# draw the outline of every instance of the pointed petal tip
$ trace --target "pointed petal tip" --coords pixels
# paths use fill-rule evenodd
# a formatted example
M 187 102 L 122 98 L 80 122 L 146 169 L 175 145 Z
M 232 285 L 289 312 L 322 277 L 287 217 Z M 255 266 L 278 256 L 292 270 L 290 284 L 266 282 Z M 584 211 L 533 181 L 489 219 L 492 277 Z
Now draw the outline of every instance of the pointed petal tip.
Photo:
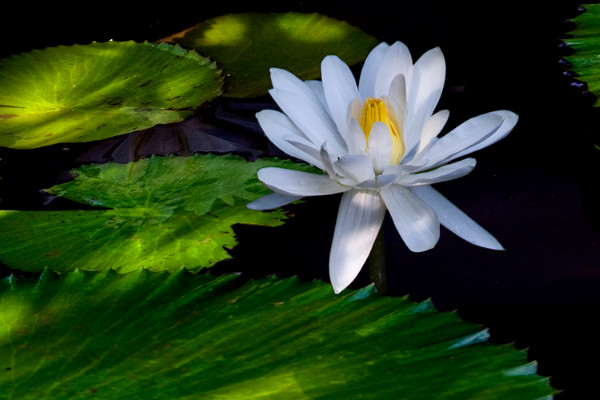
M 364 262 L 360 262 L 360 266 L 357 267 L 358 263 L 352 263 L 356 265 L 344 265 L 341 267 L 330 257 L 329 271 L 330 281 L 335 294 L 338 294 L 348 287 L 353 281 L 356 277 L 362 268 Z M 333 267 L 335 265 L 339 266 L 337 268 Z
M 334 72 L 336 68 L 348 68 L 347 64 L 340 58 L 336 55 L 328 55 L 323 58 L 321 62 L 322 80 L 324 81 L 323 75 L 325 75 L 327 70 L 333 69 Z
M 492 112 L 489 114 L 494 114 L 499 115 L 502 119 L 502 125 L 504 125 L 504 129 L 511 129 L 515 126 L 519 119 L 519 115 L 509 110 L 497 110 Z
M 256 200 L 251 202 L 246 205 L 247 208 L 254 211 L 263 211 L 273 209 L 271 208 L 276 208 L 276 206 L 272 207 L 269 207 L 271 206 L 265 204 L 265 203 L 262 199 L 258 199 Z
M 275 168 L 273 167 L 264 167 L 266 168 L 261 168 L 261 169 L 257 171 L 257 178 L 262 182 L 261 176 L 264 176 L 265 173 L 268 173 L 269 169 Z
M 506 251 L 502 244 L 497 241 L 492 245 L 487 246 L 485 247 L 491 250 L 500 251 Z
M 275 67 L 268 68 L 271 75 L 275 74 L 286 73 L 290 73 L 286 70 L 281 68 Z
M 501 109 L 503 110 L 498 110 L 494 112 L 499 113 L 503 115 L 509 116 L 513 118 L 517 118 L 520 116 L 514 112 L 509 110 Z
M 285 70 L 280 68 L 272 67 L 270 69 L 269 67 L 269 72 L 272 84 L 275 87 L 279 79 L 284 76 L 289 72 Z
M 387 47 L 396 49 L 400 49 L 404 50 L 409 48 L 408 47 L 404 42 L 400 41 L 396 41 L 391 45 L 387 46 Z
M 419 253 L 427 251 L 433 249 L 437 244 L 439 240 L 439 233 L 437 239 L 436 238 L 434 242 L 427 244 L 419 243 L 415 243 L 408 241 L 404 241 L 407 247 L 411 252 L 415 253 Z
M 491 237 L 492 238 L 487 238 L 486 242 L 483 241 L 477 242 L 470 240 L 468 240 L 468 242 L 474 245 L 488 250 L 501 251 L 506 251 L 506 250 L 495 238 Z
M 445 69 L 445 57 L 441 47 L 437 46 L 430 49 L 424 52 L 417 61 L 416 65 L 420 61 L 426 65 L 433 65 L 441 67 Z
M 270 210 L 276 208 L 286 205 L 302 198 L 301 196 L 291 196 L 275 192 L 264 196 L 251 202 L 247 204 L 247 208 L 251 210 L 260 211 Z
M 247 204 L 246 207 L 251 210 L 260 210 L 260 209 L 256 203 L 257 202 L 251 202 Z
M 256 117 L 259 123 L 261 122 L 261 119 L 265 119 L 270 117 L 271 115 L 272 117 L 272 113 L 278 113 L 280 112 L 275 110 L 269 109 L 264 109 L 255 113 L 255 119 Z
M 338 56 L 334 55 L 328 55 L 323 58 L 322 63 L 327 62 L 337 62 L 338 60 L 341 61 L 341 60 Z
M 351 281 L 349 281 L 341 279 L 337 279 L 332 275 L 330 278 L 332 287 L 335 295 L 339 294 L 348 287 L 351 283 Z

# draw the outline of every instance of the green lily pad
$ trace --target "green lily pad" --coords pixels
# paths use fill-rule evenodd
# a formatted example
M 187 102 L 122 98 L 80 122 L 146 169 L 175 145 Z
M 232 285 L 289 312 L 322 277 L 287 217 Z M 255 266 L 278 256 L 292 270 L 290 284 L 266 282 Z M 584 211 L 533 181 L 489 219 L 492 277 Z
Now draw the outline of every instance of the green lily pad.
M 566 59 L 573 65 L 571 69 L 579 75 L 578 79 L 586 82 L 590 91 L 600 99 L 600 4 L 584 4 L 585 11 L 572 20 L 577 28 L 571 32 L 571 37 L 563 41 L 576 51 Z M 600 100 L 597 100 L 595 105 L 600 106 Z
M 174 271 L 182 267 L 195 271 L 205 268 L 230 257 L 227 251 L 237 244 L 232 227 L 237 223 L 270 226 L 281 225 L 286 217 L 285 211 L 262 212 L 246 209 L 248 203 L 270 192 L 258 181 L 256 174 L 259 168 L 281 165 L 286 168 L 307 169 L 307 166 L 287 161 L 262 159 L 251 163 L 235 156 L 194 155 L 190 157 L 154 157 L 127 164 L 110 163 L 86 166 L 74 171 L 77 176 L 75 180 L 50 188 L 48 192 L 86 205 L 105 208 L 99 209 L 52 211 L 0 211 L 0 260 L 10 267 L 30 271 L 40 271 L 46 267 L 62 272 L 77 268 L 85 270 L 101 270 L 111 268 L 123 273 L 141 268 Z
M 335 54 L 350 65 L 363 61 L 371 49 L 379 43 L 374 37 L 345 22 L 318 14 L 288 13 L 252 13 L 228 14 L 210 19 L 164 40 L 178 43 L 187 48 L 193 48 L 201 54 L 210 55 L 224 71 L 226 75 L 224 95 L 231 97 L 254 97 L 266 94 L 271 87 L 269 68 L 276 67 L 286 69 L 304 80 L 320 78 L 320 63 L 325 56 Z
M 547 379 L 536 374 L 536 364 L 527 361 L 525 352 L 508 345 L 495 346 L 487 342 L 488 334 L 478 325 L 463 322 L 455 313 L 437 312 L 429 301 L 418 304 L 406 298 L 382 297 L 371 287 L 334 296 L 328 283 L 273 278 L 247 281 L 239 276 L 212 277 L 206 274 L 192 275 L 183 270 L 171 275 L 140 270 L 129 274 L 75 271 L 60 276 L 45 271 L 39 279 L 10 278 L 0 281 L 0 399 L 128 399 L 132 398 L 177 399 L 357 399 L 539 399 L 554 392 Z
M 158 124 L 178 122 L 190 115 L 202 104 L 221 94 L 222 74 L 210 60 L 194 52 L 164 43 L 158 45 L 130 42 L 107 42 L 84 45 L 62 46 L 37 50 L 0 59 L 0 146 L 18 149 L 30 149 L 58 143 L 93 141 L 148 128 Z

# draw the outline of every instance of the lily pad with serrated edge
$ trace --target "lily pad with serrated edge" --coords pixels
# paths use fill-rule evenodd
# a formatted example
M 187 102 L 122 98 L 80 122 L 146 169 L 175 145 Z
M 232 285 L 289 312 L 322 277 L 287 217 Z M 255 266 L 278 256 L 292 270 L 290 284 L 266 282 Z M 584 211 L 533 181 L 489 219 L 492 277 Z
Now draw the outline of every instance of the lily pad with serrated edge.
M 114 269 L 121 272 L 143 269 L 173 271 L 183 267 L 193 271 L 201 270 L 230 257 L 227 251 L 237 244 L 232 226 L 238 224 L 273 226 L 281 225 L 288 215 L 282 210 L 267 212 L 248 210 L 246 204 L 270 192 L 257 180 L 256 173 L 260 168 L 278 166 L 286 168 L 312 170 L 306 165 L 275 159 L 260 159 L 250 163 L 236 156 L 195 155 L 188 157 L 153 157 L 126 164 L 111 163 L 85 166 L 73 171 L 78 176 L 72 181 L 50 188 L 48 192 L 98 209 L 51 211 L 0 211 L 0 261 L 13 268 L 30 271 L 40 271 L 46 267 L 62 272 L 74 269 L 93 270 Z
M 382 297 L 371 286 L 360 290 L 348 290 L 336 296 L 328 283 L 275 278 L 248 280 L 239 276 L 212 277 L 207 274 L 193 275 L 182 270 L 172 275 L 141 270 L 127 274 L 75 271 L 59 276 L 46 270 L 39 278 L 9 278 L 0 281 L 0 399 L 120 399 L 137 398 L 230 400 L 267 399 L 442 399 L 453 400 L 536 399 L 549 398 L 554 391 L 546 378 L 536 374 L 536 363 L 527 361 L 527 352 L 515 350 L 512 345 L 493 345 L 487 341 L 489 334 L 478 325 L 464 322 L 454 313 L 436 311 L 430 302 L 416 303 L 406 298 Z
M 586 82 L 588 88 L 596 97 L 600 98 L 600 4 L 584 4 L 585 11 L 572 20 L 577 28 L 570 33 L 571 37 L 563 40 L 566 44 L 576 51 L 573 54 L 565 58 L 572 64 L 572 70 L 578 74 L 577 79 Z M 597 100 L 595 106 L 600 106 L 600 100 Z
M 58 143 L 88 142 L 148 128 L 158 124 L 178 122 L 190 115 L 202 104 L 220 95 L 222 86 L 222 74 L 209 59 L 198 55 L 195 51 L 167 44 L 136 43 L 131 41 L 53 47 L 15 55 L 0 60 L 0 146 L 18 149 L 30 149 Z
M 163 40 L 178 43 L 187 48 L 193 48 L 201 54 L 209 55 L 223 69 L 226 76 L 223 96 L 236 97 L 254 97 L 266 94 L 272 86 L 268 69 L 274 67 L 286 69 L 304 80 L 320 78 L 320 65 L 323 58 L 328 55 L 336 55 L 350 65 L 363 61 L 371 49 L 379 43 L 374 37 L 345 22 L 322 15 L 290 12 L 286 13 L 263 13 L 253 12 L 247 13 L 229 14 L 213 18 Z

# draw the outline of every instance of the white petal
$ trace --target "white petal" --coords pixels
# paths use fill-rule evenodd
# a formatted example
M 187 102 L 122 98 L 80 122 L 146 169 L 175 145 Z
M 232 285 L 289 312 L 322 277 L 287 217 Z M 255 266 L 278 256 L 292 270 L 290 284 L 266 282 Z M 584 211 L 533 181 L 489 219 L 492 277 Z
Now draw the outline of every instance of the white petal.
M 315 80 L 308 80 L 304 82 L 314 93 L 316 97 L 317 97 L 324 108 L 328 108 L 327 103 L 324 92 L 323 84 L 321 81 Z
M 275 143 L 274 141 L 277 140 L 281 141 L 284 136 L 297 136 L 303 139 L 308 140 L 308 139 L 300 129 L 283 113 L 279 111 L 269 109 L 265 109 L 256 113 L 255 115 L 261 127 L 269 139 Z
M 270 68 L 270 77 L 274 88 L 285 91 L 292 92 L 301 93 L 304 95 L 313 96 L 313 94 L 308 91 L 304 81 L 303 81 L 290 72 L 286 70 L 278 68 Z
M 247 204 L 247 208 L 254 210 L 267 210 L 283 206 L 298 200 L 304 196 L 291 196 L 278 193 L 271 193 L 260 198 L 254 201 Z
M 323 143 L 320 149 L 316 149 L 313 144 L 307 141 L 302 141 L 295 139 L 294 140 L 290 139 L 290 144 L 297 147 L 299 151 L 305 152 L 309 156 L 319 160 L 316 165 L 327 173 L 331 179 L 332 179 L 343 185 L 355 186 L 355 180 L 351 178 L 347 178 L 339 175 L 337 170 L 334 167 L 333 162 L 326 147 L 326 143 Z
M 387 98 L 393 109 L 396 121 L 399 127 L 403 127 L 404 125 L 406 110 L 407 92 L 406 83 L 406 79 L 403 74 L 398 75 L 392 80 Z
M 426 122 L 421 133 L 419 144 L 417 151 L 417 153 L 427 146 L 433 139 L 437 137 L 445 125 L 449 117 L 449 110 L 441 110 L 430 117 Z
M 330 114 L 338 127 L 339 132 L 345 132 L 347 128 L 347 115 L 349 107 L 352 101 L 360 97 L 354 76 L 348 66 L 340 59 L 336 56 L 326 56 L 321 63 L 322 79 L 325 97 L 328 105 Z
M 470 149 L 479 143 L 490 137 L 495 137 L 504 120 L 503 115 L 496 113 L 486 113 L 470 119 L 466 121 L 439 139 L 435 139 L 418 154 L 414 158 L 408 165 L 417 165 L 423 167 L 432 167 L 452 160 L 462 155 L 470 153 Z
M 323 142 L 327 142 L 335 153 L 340 152 L 345 152 L 346 145 L 339 133 L 335 124 L 312 90 L 306 86 L 306 90 L 310 92 L 309 96 L 304 93 L 287 91 L 275 88 L 268 91 L 280 108 L 303 133 L 310 140 L 319 147 Z
M 320 154 L 320 150 L 311 142 L 309 140 L 300 138 L 296 136 L 284 136 L 283 140 L 293 147 L 295 152 L 301 156 L 296 157 L 302 159 L 310 164 L 315 166 L 323 170 L 326 168 L 323 166 Z
M 388 43 L 382 42 L 371 51 L 364 62 L 359 79 L 359 90 L 362 102 L 363 102 L 369 97 L 375 97 L 375 82 L 380 65 L 384 55 L 389 47 Z
M 395 225 L 401 237 L 409 249 L 414 252 L 421 252 L 433 248 L 439 239 L 440 231 L 438 218 L 434 210 L 418 197 L 413 194 L 410 189 L 397 185 L 393 185 L 380 190 L 381 196 L 391 215 Z
M 488 136 L 483 140 L 457 154 L 452 158 L 457 158 L 473 152 L 486 147 L 500 140 L 508 135 L 512 130 L 518 121 L 518 115 L 510 111 L 506 110 L 501 110 L 495 111 L 492 114 L 500 115 L 503 119 L 503 121 L 501 125 L 492 135 Z
M 316 105 L 322 109 L 325 119 L 330 119 L 326 111 L 326 103 L 324 100 L 324 96 L 321 83 L 317 81 L 303 81 L 290 72 L 283 69 L 275 68 L 270 68 L 270 76 L 273 84 L 273 88 L 279 91 L 294 93 L 300 101 Z
M 440 98 L 444 85 L 446 70 L 445 60 L 443 54 L 439 48 L 434 48 L 423 54 L 415 64 L 413 70 L 412 82 L 408 90 L 408 95 L 406 108 L 407 112 L 404 128 L 404 139 L 407 151 L 410 152 L 412 148 L 418 144 L 426 121 L 431 117 Z
M 377 192 L 373 191 L 352 190 L 343 194 L 338 213 L 329 262 L 330 279 L 335 293 L 339 293 L 349 285 L 357 276 L 368 257 L 383 221 L 385 214 L 385 207 Z
M 367 153 L 371 161 L 373 168 L 377 174 L 381 174 L 386 166 L 390 165 L 392 150 L 392 138 L 388 126 L 379 121 L 374 123 L 369 134 L 367 149 Z
M 478 246 L 496 250 L 503 250 L 502 244 L 488 232 L 474 221 L 431 186 L 420 186 L 413 188 L 414 193 L 430 205 L 437 213 L 442 225 L 463 239 Z
M 346 141 L 349 153 L 352 154 L 362 154 L 366 152 L 367 147 L 367 143 L 365 134 L 360 125 L 356 119 L 352 118 L 345 136 Z
M 329 154 L 327 150 L 327 144 L 326 142 L 321 145 L 320 150 L 320 158 L 323 165 L 324 169 L 332 179 L 336 179 L 337 175 L 333 167 L 333 163 Z
M 354 185 L 358 184 L 364 181 L 375 178 L 375 174 L 370 160 L 366 155 L 344 155 L 333 164 L 334 168 L 339 174 L 349 178 L 352 180 Z
M 395 101 L 405 107 L 407 98 L 407 87 L 406 78 L 404 74 L 400 74 L 392 79 L 387 96 L 389 98 Z
M 349 129 L 352 119 L 353 119 L 357 121 L 361 120 L 362 115 L 364 107 L 364 104 L 359 98 L 352 100 L 348 108 L 346 124 Z
M 321 168 L 321 164 L 319 159 L 291 144 L 290 141 L 296 141 L 304 143 L 311 143 L 295 125 L 291 121 L 285 114 L 274 110 L 262 110 L 255 115 L 263 131 L 270 141 L 281 150 L 292 157 L 298 158 L 318 167 Z
M 457 162 L 449 164 L 443 166 L 426 172 L 416 173 L 400 176 L 397 178 L 396 183 L 405 186 L 416 186 L 433 184 L 459 178 L 466 175 L 472 171 L 476 164 L 476 160 L 473 158 L 468 158 Z
M 346 191 L 351 188 L 343 186 L 334 181 L 328 176 L 324 175 L 320 175 L 299 171 L 273 167 L 266 167 L 257 172 L 258 179 L 270 189 L 278 193 L 290 196 L 314 196 L 332 194 Z
M 395 174 L 388 175 L 382 174 L 384 175 L 378 175 L 371 179 L 366 180 L 355 186 L 355 188 L 360 189 L 381 189 L 389 186 L 395 182 L 396 178 Z
M 379 98 L 383 96 L 387 96 L 393 79 L 398 75 L 403 74 L 409 81 L 413 64 L 410 52 L 406 45 L 400 42 L 396 42 L 389 47 L 381 59 L 375 80 L 374 97 Z

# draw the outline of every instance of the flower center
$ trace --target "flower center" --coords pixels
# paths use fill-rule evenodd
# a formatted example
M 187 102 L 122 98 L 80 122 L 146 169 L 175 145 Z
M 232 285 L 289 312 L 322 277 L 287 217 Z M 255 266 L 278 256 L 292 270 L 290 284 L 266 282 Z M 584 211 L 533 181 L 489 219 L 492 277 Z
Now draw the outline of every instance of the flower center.
M 397 122 L 394 115 L 389 113 L 383 100 L 374 98 L 368 98 L 365 102 L 360 122 L 361 127 L 367 140 L 367 145 L 368 147 L 369 136 L 371 129 L 376 122 L 383 122 L 388 128 L 392 141 L 392 152 L 390 164 L 398 164 L 404 153 L 404 146 L 401 133 Z

